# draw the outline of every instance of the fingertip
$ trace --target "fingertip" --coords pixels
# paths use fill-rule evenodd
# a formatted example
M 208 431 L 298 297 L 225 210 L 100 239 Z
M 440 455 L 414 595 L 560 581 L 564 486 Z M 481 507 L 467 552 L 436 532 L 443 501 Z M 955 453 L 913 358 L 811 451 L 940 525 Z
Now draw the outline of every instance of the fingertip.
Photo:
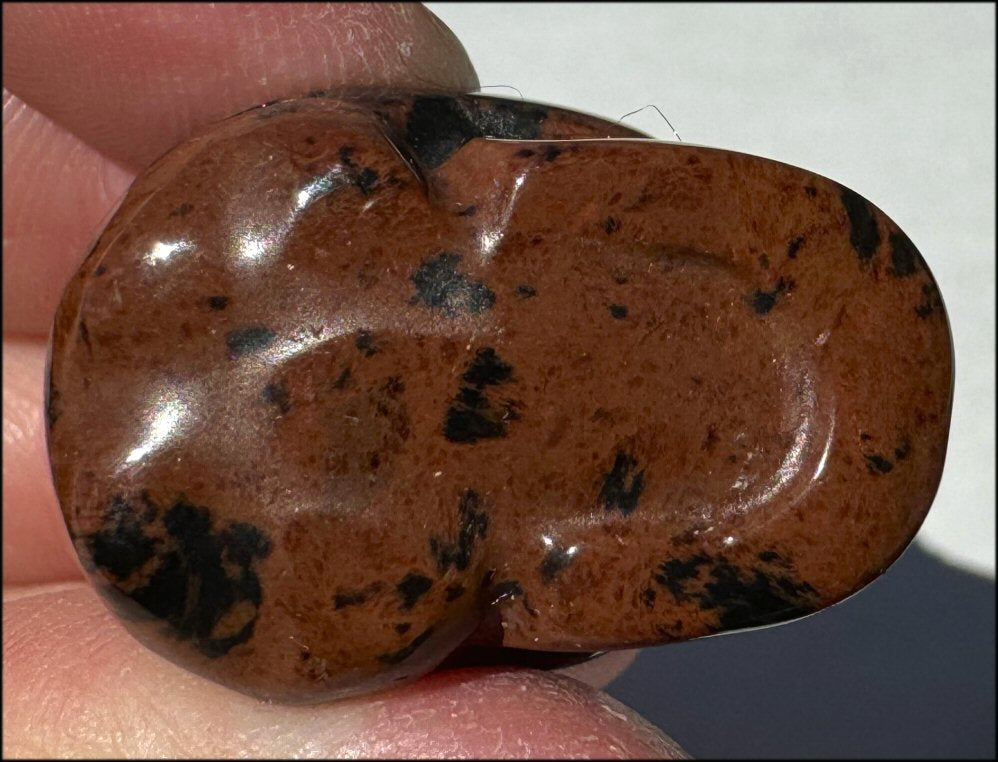
M 377 710 L 345 746 L 361 757 L 394 758 L 426 757 L 441 758 L 513 758 L 682 759 L 688 757 L 678 745 L 628 707 L 605 694 L 566 676 L 532 670 L 501 670 L 474 667 L 433 674 L 375 704 Z
M 19 97 L 105 155 L 137 170 L 200 128 L 253 105 L 314 90 L 356 85 L 458 91 L 475 89 L 479 83 L 465 50 L 446 26 L 422 6 L 411 4 L 252 3 L 192 4 L 150 3 L 108 4 L 53 4 L 4 5 L 4 84 Z

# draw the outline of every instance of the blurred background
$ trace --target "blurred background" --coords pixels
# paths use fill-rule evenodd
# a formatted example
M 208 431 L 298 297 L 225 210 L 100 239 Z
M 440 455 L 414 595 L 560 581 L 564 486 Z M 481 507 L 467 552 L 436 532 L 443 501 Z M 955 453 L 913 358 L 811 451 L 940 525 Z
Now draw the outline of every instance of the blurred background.
M 693 755 L 704 757 L 995 757 L 995 6 L 991 4 L 592 4 L 426 3 L 464 44 L 484 86 L 515 86 L 529 99 L 615 119 L 651 103 L 659 107 L 686 142 L 764 156 L 815 171 L 852 188 L 878 205 L 908 234 L 930 265 L 946 302 L 956 350 L 956 385 L 948 457 L 936 501 L 914 544 L 885 576 L 858 595 L 822 613 L 790 625 L 647 650 L 608 690 L 671 734 Z M 644 109 L 624 122 L 662 140 L 676 139 L 655 109 Z M 485 94 L 518 98 L 514 90 L 487 87 Z

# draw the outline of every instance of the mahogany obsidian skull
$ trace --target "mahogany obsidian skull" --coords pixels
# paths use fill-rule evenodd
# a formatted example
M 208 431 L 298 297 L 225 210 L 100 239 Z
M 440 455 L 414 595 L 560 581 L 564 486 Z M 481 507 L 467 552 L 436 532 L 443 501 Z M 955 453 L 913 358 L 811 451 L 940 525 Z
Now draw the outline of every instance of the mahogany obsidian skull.
M 66 291 L 55 322 L 47 402 L 50 457 L 66 521 L 86 570 L 136 638 L 180 665 L 245 693 L 286 702 L 313 702 L 396 685 L 424 674 L 462 645 L 577 653 L 664 643 L 797 618 L 839 601 L 881 574 L 911 540 L 932 502 L 944 461 L 952 393 L 952 348 L 945 309 L 926 263 L 904 232 L 862 196 L 812 172 L 732 151 L 648 140 L 620 125 L 544 105 L 476 96 L 357 93 L 274 103 L 233 117 L 168 153 L 139 177 Z

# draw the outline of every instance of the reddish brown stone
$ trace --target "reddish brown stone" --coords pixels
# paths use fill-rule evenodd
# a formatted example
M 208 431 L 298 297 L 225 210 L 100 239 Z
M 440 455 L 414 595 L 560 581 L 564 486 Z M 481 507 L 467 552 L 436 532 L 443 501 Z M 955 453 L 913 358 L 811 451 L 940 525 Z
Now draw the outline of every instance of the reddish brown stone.
M 366 96 L 284 102 L 240 114 L 166 155 L 139 178 L 66 292 L 56 320 L 49 391 L 50 449 L 58 492 L 75 545 L 97 584 L 137 637 L 175 662 L 244 692 L 285 701 L 316 701 L 390 686 L 426 673 L 462 643 L 574 653 L 661 643 L 796 618 L 840 600 L 882 573 L 913 537 L 932 500 L 944 461 L 952 388 L 952 355 L 947 320 L 935 282 L 915 247 L 890 219 L 858 194 L 808 171 L 730 151 L 622 138 L 636 134 L 596 118 L 494 97 Z

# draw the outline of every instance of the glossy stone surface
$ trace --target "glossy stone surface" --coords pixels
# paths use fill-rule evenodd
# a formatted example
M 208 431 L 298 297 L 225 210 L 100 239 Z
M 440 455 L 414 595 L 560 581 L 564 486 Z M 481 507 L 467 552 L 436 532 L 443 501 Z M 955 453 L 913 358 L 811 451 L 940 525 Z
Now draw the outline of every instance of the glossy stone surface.
M 910 239 L 862 196 L 808 171 L 730 151 L 642 140 L 622 126 L 548 107 L 493 98 L 358 94 L 277 103 L 238 115 L 169 153 L 141 175 L 65 293 L 55 324 L 48 404 L 50 453 L 66 521 L 84 565 L 134 635 L 172 661 L 246 693 L 282 701 L 318 701 L 398 684 L 427 672 L 461 645 L 578 652 L 663 643 L 793 619 L 838 601 L 880 575 L 907 545 L 926 514 L 940 478 L 947 440 L 953 371 L 948 321 L 935 282 Z

